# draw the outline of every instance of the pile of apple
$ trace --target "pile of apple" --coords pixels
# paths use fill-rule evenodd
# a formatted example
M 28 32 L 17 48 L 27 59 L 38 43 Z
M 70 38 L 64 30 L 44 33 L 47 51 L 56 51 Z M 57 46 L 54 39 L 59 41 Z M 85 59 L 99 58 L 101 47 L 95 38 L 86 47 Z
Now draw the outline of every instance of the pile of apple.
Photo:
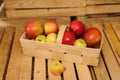
M 62 42 L 62 44 L 77 46 L 82 47 L 94 47 L 100 44 L 100 42 L 102 38 L 102 36 L 100 30 L 95 27 L 86 28 L 84 24 L 80 21 L 79 20 L 75 20 L 73 21 L 68 25 L 68 29 L 66 29 L 63 35 Z M 57 22 L 53 20 L 50 20 L 46 21 L 43 25 L 41 22 L 37 21 L 28 21 L 30 22 L 26 23 L 25 28 L 25 32 L 26 36 L 30 39 L 33 39 L 37 41 L 43 42 L 56 43 L 57 37 L 57 36 L 59 29 Z

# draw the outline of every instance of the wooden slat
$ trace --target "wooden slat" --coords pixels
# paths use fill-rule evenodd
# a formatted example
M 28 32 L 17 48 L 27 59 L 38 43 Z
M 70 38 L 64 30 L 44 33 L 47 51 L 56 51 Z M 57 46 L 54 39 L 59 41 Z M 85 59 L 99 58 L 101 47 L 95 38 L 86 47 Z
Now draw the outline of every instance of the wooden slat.
M 2 4 L 4 3 L 0 4 L 0 18 L 4 18 L 5 16 L 4 4 Z
M 51 63 L 55 60 L 48 60 L 48 66 L 47 64 L 48 68 L 48 80 L 61 80 L 61 76 L 59 75 L 57 75 L 57 76 L 51 73 L 50 69 Z
M 4 28 L 2 27 L 0 27 L 0 42 L 1 44 L 2 36 L 3 36 Z
M 4 34 L 2 40 L 2 41 L 0 45 L 0 80 L 4 80 L 5 79 L 6 69 L 7 67 L 10 54 L 12 42 L 12 40 L 14 33 L 14 29 L 12 28 L 5 28 Z
M 8 69 L 6 77 L 6 80 L 18 80 L 16 79 L 23 80 L 30 80 L 31 78 L 31 62 L 32 62 L 31 58 L 24 56 L 22 56 L 22 51 L 19 40 L 20 37 L 23 32 L 23 28 L 21 27 L 22 28 L 18 27 L 20 28 L 16 28 L 16 32 L 14 41 L 13 44 L 14 42 L 13 48 L 11 54 L 10 63 L 9 61 Z M 13 73 L 14 75 L 15 76 L 12 75 Z
M 34 80 L 46 80 L 47 73 L 46 72 L 46 63 L 44 59 L 41 59 L 36 57 L 35 59 L 34 68 Z
M 77 80 L 75 71 L 73 63 L 66 62 L 62 62 L 62 63 L 65 67 L 66 70 L 65 70 L 63 74 L 64 78 L 64 80 Z
M 111 4 L 120 3 L 120 0 L 87 0 L 87 5 L 96 4 Z
M 94 67 L 93 68 L 96 75 L 97 80 L 110 80 L 107 70 L 103 61 L 103 59 L 101 55 L 100 55 L 99 59 L 99 63 L 98 66 Z M 101 31 L 102 33 L 102 23 L 93 23 L 95 22 L 91 23 L 91 27 L 92 26 L 99 28 Z M 103 40 L 104 42 L 104 39 Z M 101 54 L 102 54 L 102 53 L 101 52 Z M 103 75 L 103 73 L 104 73 L 104 74 Z
M 3 0 L 0 0 L 0 6 L 2 4 Z
M 114 30 L 116 34 L 120 41 L 120 22 L 111 22 L 111 26 L 112 25 Z
M 104 24 L 105 26 L 104 27 L 107 34 L 108 34 L 109 38 L 111 41 L 115 49 L 116 53 L 120 56 L 120 42 L 114 32 L 111 25 L 109 24 L 111 23 L 106 23 Z
M 76 64 L 76 67 L 78 75 L 79 80 L 92 80 L 92 79 L 88 66 L 84 65 Z
M 96 76 L 94 70 L 92 66 L 89 66 L 89 69 L 91 74 L 92 80 L 96 80 Z
M 82 21 L 85 22 L 112 22 L 117 21 L 115 22 L 120 21 L 120 16 L 107 17 L 103 17 L 103 16 L 101 17 L 100 18 L 98 14 L 96 17 L 89 18 L 83 17 L 77 17 L 77 19 Z
M 13 44 L 10 58 L 8 67 L 6 76 L 6 80 L 18 80 L 19 76 L 19 73 L 20 70 L 19 66 L 20 68 L 21 56 L 22 52 L 19 40 L 20 37 L 23 32 L 23 30 L 19 29 L 17 29 L 15 33 L 14 40 Z M 8 34 L 8 33 L 7 32 L 7 34 Z M 13 76 L 13 74 L 14 74 L 14 75 Z
M 9 26 L 19 27 L 23 26 L 29 21 L 34 21 L 32 20 L 39 21 L 42 23 L 47 22 L 45 21 L 51 20 L 51 19 L 56 21 L 57 22 L 59 26 L 63 24 L 67 24 L 70 23 L 70 17 L 37 17 L 33 18 L 30 17 L 26 18 L 0 18 L 0 26 L 4 27 Z
M 96 75 L 97 80 L 110 80 L 110 76 L 109 76 L 106 68 L 101 55 L 100 56 L 99 65 L 95 67 L 93 67 Z
M 106 39 L 104 35 L 103 38 L 104 36 L 104 41 L 102 49 L 102 52 L 105 62 L 106 65 L 109 73 L 110 74 L 110 78 L 113 80 L 119 80 L 120 78 L 119 73 L 120 75 L 120 68 L 117 62 L 112 50 L 109 43 L 108 44 L 107 37 Z
M 110 32 L 112 32 L 112 33 L 106 32 L 108 38 L 108 40 L 109 41 L 114 52 L 114 54 L 119 64 L 120 64 L 120 58 L 118 54 L 119 54 L 120 50 L 118 50 L 118 52 L 116 51 L 117 50 L 114 43 L 116 43 L 117 44 L 118 43 L 118 48 L 119 48 L 119 43 L 120 43 L 119 38 L 118 37 L 119 36 L 119 31 L 120 29 L 119 29 L 119 23 L 118 22 L 112 22 L 108 25 L 111 26 L 109 29 L 110 29 Z M 117 42 L 113 42 L 117 40 Z M 117 35 L 118 34 L 118 36 Z M 118 28 L 117 27 L 118 27 Z M 111 34 L 112 34 L 112 35 Z M 111 36 L 110 35 L 111 35 Z M 110 36 L 110 37 L 109 36 Z M 112 38 L 113 37 L 113 38 Z M 114 40 L 113 39 L 114 39 Z M 118 54 L 117 53 L 118 53 Z
M 59 7 L 57 8 L 62 7 L 82 7 L 86 5 L 86 0 L 76 0 L 78 1 L 72 0 L 35 0 L 37 1 L 33 0 L 28 0 L 30 1 L 22 0 L 14 0 L 8 1 L 10 0 L 4 0 L 5 6 L 7 8 L 54 8 Z
M 19 66 L 20 70 L 19 75 L 19 80 L 31 80 L 32 76 L 32 57 L 30 57 L 22 55 L 21 60 L 21 62 Z
M 35 9 L 27 10 L 29 9 L 25 10 L 6 10 L 7 16 L 8 17 L 38 17 L 51 16 L 55 16 L 53 17 L 58 16 L 81 16 L 85 15 L 85 8 L 61 8 L 57 9 Z
M 114 5 L 97 5 L 99 6 L 95 5 L 91 6 L 87 6 L 86 10 L 86 14 L 99 14 L 112 13 L 119 13 L 120 11 L 119 6 L 120 8 L 120 5 L 118 4 Z

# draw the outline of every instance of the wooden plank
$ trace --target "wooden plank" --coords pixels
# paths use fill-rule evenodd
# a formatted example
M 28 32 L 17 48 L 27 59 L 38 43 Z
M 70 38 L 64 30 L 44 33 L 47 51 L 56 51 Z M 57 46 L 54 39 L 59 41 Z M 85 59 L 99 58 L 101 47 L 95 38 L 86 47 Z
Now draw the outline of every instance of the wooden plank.
M 87 0 L 87 5 L 100 4 L 111 4 L 120 3 L 120 0 Z
M 93 68 L 96 75 L 97 80 L 110 80 L 107 70 L 103 61 L 103 59 L 101 55 L 100 55 L 99 59 L 99 63 L 98 66 L 94 67 Z M 102 23 L 94 23 L 94 22 L 90 24 L 93 26 L 99 28 L 100 31 L 101 29 L 101 33 L 103 29 L 102 28 Z M 104 42 L 104 39 L 103 40 Z M 103 75 L 103 73 L 104 73 L 104 74 Z
M 32 18 L 30 17 L 26 18 L 22 17 L 24 18 L 0 18 L 0 26 L 4 27 L 9 26 L 19 27 L 23 26 L 29 21 L 34 21 L 32 20 L 39 21 L 42 23 L 46 22 L 47 20 L 51 20 L 51 19 L 56 21 L 60 27 L 61 24 L 66 24 L 70 23 L 70 17 L 38 17 Z
M 88 66 L 84 65 L 76 64 L 76 67 L 78 75 L 79 80 L 93 80 L 90 73 Z
M 103 45 L 102 49 L 102 52 L 105 62 L 107 68 L 111 79 L 114 80 L 119 80 L 120 78 L 119 73 L 120 75 L 120 68 L 118 63 L 117 62 L 112 50 L 109 43 L 108 42 L 106 37 L 104 36 L 103 35 L 104 39 Z M 106 32 L 106 31 L 105 30 L 105 32 Z
M 104 25 L 105 30 L 109 37 L 109 38 L 111 41 L 115 49 L 116 53 L 120 56 L 120 42 L 114 32 L 110 24 L 111 23 L 106 23 L 108 22 L 104 23 L 105 27 Z
M 119 39 L 120 41 L 120 22 L 111 22 L 111 26 L 112 25 L 116 35 Z
M 93 67 L 96 75 L 97 80 L 110 80 L 110 78 L 104 63 L 101 55 L 100 56 L 99 65 L 95 67 Z
M 66 62 L 62 62 L 63 66 L 64 64 L 65 70 L 63 74 L 64 78 L 64 80 L 77 80 L 75 71 L 74 66 L 74 64 L 72 63 Z
M 22 80 L 30 80 L 31 78 L 31 62 L 32 62 L 31 58 L 24 56 L 22 56 L 22 51 L 19 40 L 21 35 L 23 32 L 23 28 L 21 27 L 22 28 L 18 27 L 20 28 L 16 28 L 16 32 L 14 41 L 13 44 L 14 42 L 11 54 L 10 61 L 8 67 L 6 78 L 6 80 L 19 80 L 17 79 Z M 15 76 L 12 75 L 13 73 L 14 75 Z
M 47 64 L 48 68 L 48 80 L 61 80 L 61 76 L 59 75 L 57 76 L 51 73 L 50 69 L 51 63 L 55 60 L 48 60 L 48 66 Z
M 46 64 L 45 59 L 41 59 L 36 57 L 35 59 L 34 70 L 34 80 L 46 80 L 46 75 L 47 77 L 46 73 L 47 75 L 46 70 Z
M 8 67 L 6 76 L 6 80 L 18 80 L 20 71 L 20 65 L 22 52 L 19 40 L 20 37 L 23 32 L 23 30 L 22 30 L 18 28 L 17 28 L 14 36 L 14 40 L 13 44 L 10 58 Z M 7 32 L 7 34 L 8 34 L 8 33 Z M 13 76 L 13 74 L 14 74 L 14 75 Z
M 116 38 L 111 38 L 114 39 L 114 40 L 110 40 L 112 39 L 110 38 L 109 37 L 110 34 L 108 33 L 106 33 L 108 38 L 108 42 L 109 41 L 114 52 L 114 54 L 119 64 L 120 64 L 120 58 L 116 51 L 116 48 L 113 43 L 113 41 L 116 39 L 118 39 L 117 42 L 114 42 L 114 43 L 118 44 L 117 43 L 119 40 L 118 37 L 119 36 L 119 29 L 120 31 L 119 26 L 119 22 L 112 22 L 110 23 L 112 32 L 111 34 L 113 34 L 115 36 L 111 36 Z M 117 34 L 118 32 L 118 36 L 117 35 Z M 118 43 L 119 45 L 120 42 Z M 116 30 L 117 31 L 118 31 L 117 33 Z M 117 27 L 118 27 L 118 28 L 117 29 Z
M 0 6 L 2 4 L 3 0 L 0 0 Z
M 47 16 L 45 17 L 52 16 L 52 17 L 55 16 L 53 17 L 58 16 L 81 16 L 85 15 L 85 10 L 87 9 L 83 8 L 61 8 L 57 9 L 38 9 L 24 10 L 6 10 L 7 17 L 43 17 Z
M 4 4 L 2 4 L 4 3 L 0 4 L 0 18 L 4 18 L 5 17 L 5 13 Z
M 94 71 L 93 66 L 89 66 L 89 70 L 91 74 L 92 80 L 96 80 L 96 76 Z
M 14 29 L 12 28 L 5 28 L 4 34 L 2 40 L 2 41 L 0 45 L 0 80 L 4 80 L 5 79 L 5 75 L 7 70 L 6 70 L 8 63 L 9 58 L 11 49 L 12 41 L 14 33 Z
M 3 34 L 4 32 L 4 28 L 2 27 L 0 27 L 0 42 L 1 44 Z
M 24 56 L 22 53 L 21 62 L 19 66 L 20 70 L 19 75 L 19 80 L 31 80 L 32 76 L 32 57 Z
M 116 36 L 119 40 L 120 42 L 120 23 L 118 22 L 111 22 L 112 27 L 114 30 L 114 34 L 115 32 Z M 119 64 L 120 64 L 120 58 L 116 53 L 115 55 L 117 59 Z M 114 46 L 114 44 L 112 47 L 115 53 L 116 48 L 115 50 Z M 112 41 L 111 40 L 111 42 L 112 42 Z
M 86 0 L 76 0 L 78 1 L 72 0 L 35 0 L 37 1 L 32 0 L 28 1 L 24 0 L 14 0 L 8 1 L 10 0 L 4 0 L 5 7 L 8 8 L 53 8 L 68 7 L 82 7 L 86 5 Z
M 90 18 L 86 17 L 77 17 L 77 19 L 82 21 L 85 22 L 114 22 L 117 21 L 115 22 L 120 21 L 120 16 L 106 17 L 108 16 L 104 17 L 99 17 L 99 15 L 98 15 L 95 17 Z
M 86 10 L 86 14 L 99 14 L 112 13 L 119 13 L 120 11 L 119 6 L 120 8 L 120 5 L 118 4 L 114 5 L 97 5 L 99 6 L 95 5 L 91 6 L 87 6 Z

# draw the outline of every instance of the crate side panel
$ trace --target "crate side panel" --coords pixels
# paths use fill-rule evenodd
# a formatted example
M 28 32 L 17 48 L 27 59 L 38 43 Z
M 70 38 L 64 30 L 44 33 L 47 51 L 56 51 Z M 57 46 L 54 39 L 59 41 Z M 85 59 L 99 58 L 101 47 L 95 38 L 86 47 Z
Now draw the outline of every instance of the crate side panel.
M 58 24 L 59 26 L 63 24 L 67 24 L 70 23 L 70 17 L 38 17 L 32 18 L 30 17 L 26 18 L 22 17 L 24 18 L 1 18 L 0 21 L 0 26 L 4 27 L 11 26 L 18 27 L 22 27 L 23 25 L 23 28 L 25 24 L 29 21 L 40 21 L 42 23 L 46 22 L 48 20 L 55 20 Z
M 87 5 L 90 5 L 93 4 L 91 5 L 96 4 L 113 4 L 118 3 L 116 4 L 120 3 L 120 0 L 87 0 Z
M 30 56 L 34 56 L 39 57 L 43 59 L 53 59 L 66 61 L 71 62 L 84 64 L 97 66 L 98 61 L 98 57 L 94 56 L 95 55 L 91 56 L 90 54 L 86 56 L 86 55 L 83 54 L 83 57 L 81 57 L 81 54 L 78 54 L 79 52 L 75 54 L 70 53 L 64 54 L 64 51 L 68 50 L 67 49 L 64 45 L 63 48 L 60 48 L 59 46 L 60 50 L 59 51 L 52 50 L 52 48 L 53 48 L 57 50 L 59 49 L 57 48 L 59 47 L 56 47 L 60 45 L 51 45 L 48 46 L 44 45 L 46 44 L 42 45 L 40 44 L 35 46 L 34 44 L 36 43 L 32 43 L 32 44 L 28 42 L 23 42 L 22 45 L 24 54 Z M 42 47 L 39 46 L 41 45 Z M 53 47 L 51 48 L 49 47 Z
M 119 10 L 120 5 L 119 4 L 117 5 L 105 5 L 91 6 L 87 6 L 87 10 L 86 8 L 87 11 L 86 14 L 100 14 L 113 13 L 120 13 L 120 8 Z
M 59 8 L 62 7 L 60 8 L 65 7 L 82 7 L 86 5 L 86 0 L 28 0 L 30 1 L 24 0 L 14 0 L 8 1 L 10 0 L 5 0 L 4 3 L 5 3 L 5 7 L 8 9 L 11 8 L 15 9 L 16 8 Z
M 7 17 L 43 17 L 48 16 L 46 17 L 50 16 L 48 17 L 52 16 L 50 17 L 64 16 L 84 16 L 85 14 L 86 9 L 84 8 L 60 8 L 58 9 L 38 9 L 24 10 L 6 10 Z

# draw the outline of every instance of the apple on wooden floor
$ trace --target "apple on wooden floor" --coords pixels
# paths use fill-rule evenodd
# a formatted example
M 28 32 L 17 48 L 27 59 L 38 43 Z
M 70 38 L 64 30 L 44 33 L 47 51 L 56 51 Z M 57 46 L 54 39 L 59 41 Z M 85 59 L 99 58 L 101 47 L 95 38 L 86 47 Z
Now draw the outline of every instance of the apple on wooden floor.
M 55 75 L 59 75 L 63 73 L 65 69 L 65 68 L 62 63 L 59 62 L 59 61 L 56 61 L 52 62 L 52 63 L 50 67 L 50 71 Z

